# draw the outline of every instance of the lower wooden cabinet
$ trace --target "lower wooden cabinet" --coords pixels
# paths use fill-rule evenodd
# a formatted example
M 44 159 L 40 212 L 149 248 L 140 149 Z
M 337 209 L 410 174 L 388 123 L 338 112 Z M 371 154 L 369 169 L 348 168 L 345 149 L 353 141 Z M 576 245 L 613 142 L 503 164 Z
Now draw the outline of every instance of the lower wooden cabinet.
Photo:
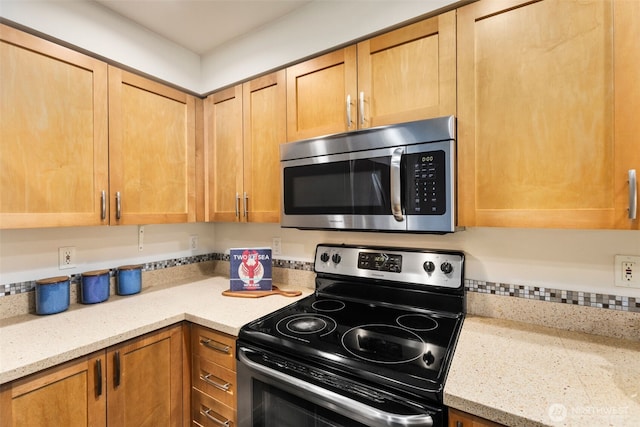
M 183 422 L 183 371 L 182 324 L 167 328 L 108 349 L 107 354 L 107 373 L 108 377 L 107 402 L 107 425 L 111 427 L 174 426 L 181 426 Z
M 183 392 L 187 390 L 183 382 L 183 324 L 157 331 L 93 354 L 56 366 L 4 385 L 0 386 L 0 427 L 38 427 L 43 426 L 88 427 L 115 426 L 119 427 L 164 426 L 183 426 Z
M 4 427 L 85 426 L 106 427 L 106 375 L 105 352 L 101 351 L 60 365 L 1 386 L 0 391 L 0 426 Z
M 449 416 L 448 427 L 504 427 L 503 425 L 454 409 L 449 409 Z
M 192 377 L 192 420 L 194 426 L 220 426 L 235 427 L 237 422 L 236 368 L 235 353 L 235 337 L 231 336 L 196 325 L 191 325 Z

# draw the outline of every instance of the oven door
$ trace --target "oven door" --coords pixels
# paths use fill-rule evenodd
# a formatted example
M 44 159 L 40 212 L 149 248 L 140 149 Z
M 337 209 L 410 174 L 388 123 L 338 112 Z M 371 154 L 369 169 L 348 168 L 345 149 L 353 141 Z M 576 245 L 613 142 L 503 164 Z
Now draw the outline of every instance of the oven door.
M 365 384 L 348 379 L 326 368 L 314 366 L 253 347 L 238 344 L 238 379 L 238 427 L 296 427 L 303 426 L 326 427 L 399 427 L 408 426 L 423 427 L 444 425 L 442 410 L 425 406 Z

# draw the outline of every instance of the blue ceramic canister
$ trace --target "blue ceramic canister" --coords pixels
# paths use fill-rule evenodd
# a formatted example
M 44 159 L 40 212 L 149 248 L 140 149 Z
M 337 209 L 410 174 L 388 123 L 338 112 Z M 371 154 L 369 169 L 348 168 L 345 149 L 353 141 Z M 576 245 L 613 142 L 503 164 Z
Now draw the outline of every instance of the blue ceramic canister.
M 70 283 L 68 275 L 37 280 L 35 288 L 36 304 L 36 314 L 52 314 L 61 312 L 68 309 L 70 302 Z
M 110 294 L 109 283 L 109 270 L 97 270 L 83 273 L 82 275 L 81 294 L 81 302 L 84 304 L 92 304 L 102 302 L 108 299 Z
M 141 279 L 142 265 L 127 265 L 125 266 L 118 267 L 117 280 L 117 293 L 120 295 L 127 295 L 139 293 L 141 290 Z

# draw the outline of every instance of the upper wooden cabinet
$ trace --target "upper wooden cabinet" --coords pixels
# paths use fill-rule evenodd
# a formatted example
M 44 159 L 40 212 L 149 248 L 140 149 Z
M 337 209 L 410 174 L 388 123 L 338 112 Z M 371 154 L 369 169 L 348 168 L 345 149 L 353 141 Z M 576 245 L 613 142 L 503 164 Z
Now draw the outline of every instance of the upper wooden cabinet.
M 458 12 L 458 128 L 459 226 L 557 227 L 562 228 L 639 228 L 639 221 L 628 219 L 629 196 L 628 169 L 640 170 L 640 125 L 636 115 L 640 108 L 640 88 L 637 77 L 640 61 L 640 15 L 638 2 L 583 1 L 577 2 L 550 0 L 531 2 L 518 0 L 480 1 L 461 8 Z
M 456 111 L 456 15 L 454 10 L 389 32 L 293 66 L 287 68 L 287 140 L 291 141 L 363 128 L 445 115 L 454 115 Z
M 179 223 L 196 221 L 196 153 L 195 97 L 131 73 L 109 66 L 109 165 L 111 212 L 111 224 Z
M 285 98 L 285 71 L 276 72 L 210 95 L 205 102 L 205 140 L 207 145 L 208 193 L 208 211 L 207 218 L 211 221 L 244 222 L 280 222 L 280 187 L 279 144 L 284 142 L 286 137 Z
M 95 59 L 7 26 L 0 27 L 0 141 L 0 228 L 7 228 L 164 223 L 196 221 L 196 98 L 182 92 L 111 66 Z
M 108 223 L 107 212 L 102 210 L 101 194 L 108 195 L 108 168 L 107 64 L 95 59 L 4 25 L 0 26 L 0 228 L 23 228 L 80 225 L 98 225 Z

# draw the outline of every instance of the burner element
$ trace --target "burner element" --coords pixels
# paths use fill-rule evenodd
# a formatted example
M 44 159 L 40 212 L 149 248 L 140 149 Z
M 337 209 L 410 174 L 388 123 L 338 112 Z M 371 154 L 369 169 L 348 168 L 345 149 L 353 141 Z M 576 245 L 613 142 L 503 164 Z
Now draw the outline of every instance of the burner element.
M 436 320 L 429 316 L 421 314 L 406 314 L 398 317 L 396 321 L 399 325 L 403 327 L 411 330 L 423 332 L 432 330 L 438 328 L 438 323 Z
M 329 299 L 327 300 L 319 300 L 314 302 L 311 307 L 317 311 L 324 312 L 334 312 L 342 310 L 345 306 L 344 302 L 337 300 Z
M 287 329 L 293 332 L 300 333 L 314 333 L 323 330 L 327 325 L 326 321 L 320 318 L 306 316 L 302 316 L 291 320 L 286 324 Z
M 343 335 L 342 340 L 343 347 L 350 353 L 362 359 L 373 362 L 387 364 L 398 364 L 407 363 L 417 359 L 424 355 L 425 342 L 415 333 L 399 326 L 379 324 L 370 324 L 356 327 L 349 330 Z
M 329 334 L 337 328 L 336 322 L 328 316 L 320 314 L 308 313 L 306 314 L 297 314 L 288 316 L 281 319 L 276 323 L 276 328 L 282 335 L 302 341 L 311 342 L 306 337 L 314 336 L 312 334 L 317 334 L 321 337 Z

